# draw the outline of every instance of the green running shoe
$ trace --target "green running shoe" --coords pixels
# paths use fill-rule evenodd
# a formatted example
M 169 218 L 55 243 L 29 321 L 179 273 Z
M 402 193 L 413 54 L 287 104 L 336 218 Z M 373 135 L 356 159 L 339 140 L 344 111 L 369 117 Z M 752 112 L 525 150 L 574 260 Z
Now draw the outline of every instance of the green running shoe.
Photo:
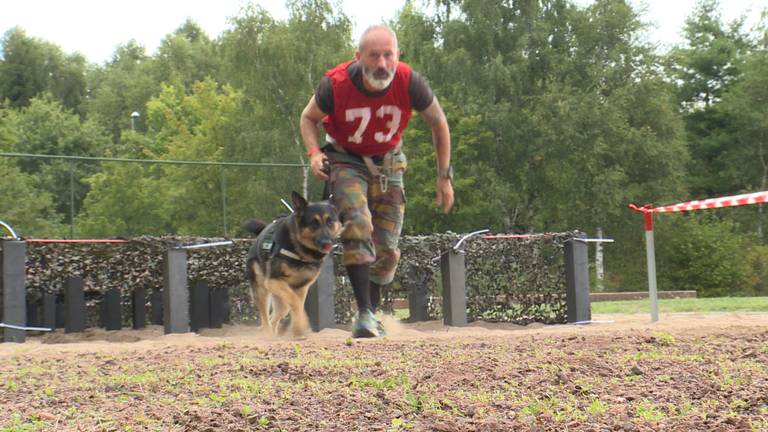
M 375 318 L 372 312 L 368 310 L 360 312 L 357 319 L 354 324 L 352 336 L 355 338 L 373 338 L 379 336 L 379 331 L 378 327 L 380 324 Z
M 380 320 L 376 320 L 377 326 L 378 335 L 379 337 L 383 337 L 386 336 L 386 331 L 381 321 Z

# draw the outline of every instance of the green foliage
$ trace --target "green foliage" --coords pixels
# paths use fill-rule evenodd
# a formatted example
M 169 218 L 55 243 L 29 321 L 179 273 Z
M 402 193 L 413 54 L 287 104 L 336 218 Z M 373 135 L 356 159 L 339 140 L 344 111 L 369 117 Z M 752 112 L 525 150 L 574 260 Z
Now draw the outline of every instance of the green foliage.
M 748 296 L 764 296 L 768 295 L 768 246 L 762 245 L 753 245 L 748 250 L 745 258 L 748 269 L 746 285 L 740 292 Z
M 741 119 L 752 117 L 752 106 L 744 101 L 756 98 L 748 95 L 726 96 L 745 71 L 745 61 L 758 54 L 743 31 L 743 20 L 737 20 L 727 25 L 722 21 L 718 10 L 720 5 L 718 0 L 699 0 L 693 12 L 686 21 L 685 30 L 686 45 L 671 50 L 667 62 L 670 77 L 676 80 L 678 97 L 683 113 L 691 156 L 689 172 L 687 182 L 694 197 L 714 196 L 734 193 L 745 190 L 745 179 L 755 188 L 760 179 L 760 170 L 755 170 L 756 159 L 756 146 L 738 139 L 734 135 L 745 135 L 738 130 Z M 743 164 L 748 164 L 750 175 L 744 177 Z M 745 159 L 743 150 L 751 155 Z
M 97 68 L 91 71 L 87 77 L 92 94 L 84 104 L 85 110 L 88 116 L 111 133 L 114 141 L 119 142 L 121 131 L 131 127 L 131 114 L 138 111 L 141 116 L 136 124 L 137 130 L 145 130 L 144 120 L 146 116 L 143 110 L 149 99 L 159 91 L 161 82 L 154 78 L 152 61 L 144 52 L 144 47 L 131 40 L 126 44 L 118 47 L 111 61 L 102 68 Z
M 721 122 L 714 124 L 721 127 L 713 133 L 721 145 L 716 159 L 717 165 L 722 171 L 718 177 L 720 184 L 734 191 L 755 191 L 768 189 L 768 114 L 768 52 L 761 50 L 753 53 L 743 65 L 743 74 L 726 91 L 716 111 Z M 763 217 L 760 213 L 760 224 L 763 224 Z
M 686 20 L 684 30 L 686 46 L 674 48 L 670 53 L 670 62 L 671 74 L 679 80 L 679 100 L 688 108 L 694 110 L 702 105 L 706 107 L 718 101 L 730 82 L 739 75 L 744 54 L 749 48 L 749 43 L 746 37 L 741 31 L 744 19 L 737 20 L 727 25 L 723 23 L 719 12 L 720 4 L 719 0 L 698 0 L 692 13 Z
M 441 220 L 433 209 L 434 194 L 429 134 L 419 130 L 405 136 L 411 162 L 408 232 L 427 232 L 435 229 L 488 227 L 503 230 L 534 232 L 574 229 L 592 231 L 595 226 L 619 226 L 626 214 L 622 207 L 631 200 L 669 196 L 680 193 L 687 154 L 682 137 L 682 128 L 669 87 L 658 72 L 659 60 L 648 47 L 636 43 L 634 35 L 642 28 L 635 12 L 624 3 L 603 1 L 581 10 L 562 0 L 538 4 L 455 1 L 439 6 L 437 15 L 429 18 L 406 6 L 398 19 L 407 59 L 428 77 L 444 105 L 462 107 L 450 115 L 456 171 L 457 213 Z M 449 13 L 451 6 L 459 7 L 461 15 Z M 413 175 L 415 169 L 428 175 Z
M 119 236 L 138 236 L 150 233 L 168 233 L 174 231 L 170 218 L 170 201 L 167 187 L 163 182 L 158 169 L 146 165 L 120 164 L 103 164 L 102 171 L 90 177 L 87 181 L 91 189 L 85 201 L 83 213 L 79 216 L 76 232 L 82 236 L 96 238 Z
M 79 116 L 67 110 L 49 94 L 31 99 L 29 105 L 14 113 L 13 125 L 15 134 L 15 142 L 10 150 L 21 153 L 57 155 L 96 156 L 102 154 L 111 144 L 104 130 L 91 121 L 81 122 Z M 87 192 L 87 186 L 82 179 L 93 172 L 94 167 L 83 162 L 21 158 L 18 163 L 23 172 L 34 177 L 38 186 L 53 198 L 56 213 L 69 215 L 71 210 L 78 213 Z M 28 200 L 34 197 L 23 197 Z
M 153 58 L 150 66 L 155 76 L 155 81 L 169 83 L 179 83 L 188 89 L 196 82 L 209 78 L 218 80 L 221 63 L 214 43 L 198 24 L 188 18 L 180 27 L 163 39 L 157 53 Z
M 659 286 L 677 290 L 696 290 L 699 296 L 706 297 L 733 295 L 740 292 L 747 282 L 748 269 L 744 257 L 744 251 L 748 240 L 740 233 L 737 224 L 727 220 L 721 221 L 709 214 L 693 215 L 672 215 L 667 219 L 659 218 L 656 228 L 657 237 L 656 256 Z
M 28 37 L 22 29 L 15 27 L 7 31 L 0 43 L 2 55 L 0 59 L 0 101 L 7 99 L 12 107 L 23 107 L 28 105 L 32 99 L 42 93 L 49 92 L 68 109 L 78 110 L 86 94 L 85 58 L 79 54 L 65 55 L 59 47 L 51 43 L 32 37 Z
M 0 219 L 12 226 L 19 236 L 25 237 L 36 236 L 54 236 L 62 234 L 60 222 L 61 216 L 56 213 L 52 197 L 50 193 L 41 190 L 35 177 L 24 173 L 14 164 L 13 160 L 0 158 L 0 177 L 3 185 L 0 189 Z M 7 235 L 3 229 L 2 236 Z
M 242 155 L 254 150 L 269 158 L 279 158 L 283 161 L 298 162 L 303 152 L 298 126 L 300 114 L 326 70 L 338 62 L 351 58 L 353 52 L 349 43 L 351 24 L 343 13 L 333 9 L 328 1 L 295 0 L 288 2 L 289 16 L 288 21 L 275 21 L 264 9 L 250 4 L 232 19 L 233 29 L 222 35 L 221 48 L 225 66 L 225 78 L 233 85 L 242 89 L 250 109 L 256 108 L 254 120 L 277 134 L 265 140 L 246 142 L 240 145 L 261 146 L 260 150 L 241 146 Z

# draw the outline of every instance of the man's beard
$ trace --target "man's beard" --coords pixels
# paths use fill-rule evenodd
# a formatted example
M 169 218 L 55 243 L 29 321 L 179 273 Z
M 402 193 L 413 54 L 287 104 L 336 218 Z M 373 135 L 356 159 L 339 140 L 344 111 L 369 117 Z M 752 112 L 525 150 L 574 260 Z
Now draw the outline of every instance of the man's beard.
M 394 78 L 395 74 L 394 68 L 391 70 L 384 68 L 369 69 L 363 66 L 363 72 L 368 83 L 377 90 L 381 91 L 387 88 L 390 84 Z

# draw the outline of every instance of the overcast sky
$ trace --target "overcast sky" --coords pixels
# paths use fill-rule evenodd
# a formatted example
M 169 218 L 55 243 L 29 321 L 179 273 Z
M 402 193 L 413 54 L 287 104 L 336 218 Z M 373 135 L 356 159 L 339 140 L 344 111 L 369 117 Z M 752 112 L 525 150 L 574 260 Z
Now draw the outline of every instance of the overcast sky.
M 163 37 L 174 30 L 188 18 L 193 18 L 213 39 L 229 26 L 227 19 L 235 15 L 248 0 L 0 0 L 0 32 L 4 34 L 15 25 L 23 28 L 29 36 L 39 37 L 60 46 L 67 53 L 78 51 L 84 54 L 89 61 L 99 63 L 109 60 L 118 45 L 134 39 L 146 47 L 148 54 L 154 53 Z M 633 4 L 647 7 L 643 19 L 654 24 L 655 30 L 648 35 L 651 41 L 666 47 L 681 42 L 680 33 L 685 19 L 692 10 L 695 0 L 630 0 Z M 406 0 L 342 0 L 342 7 L 353 22 L 353 35 L 356 39 L 367 26 L 390 20 Z M 760 12 L 768 7 L 768 0 L 721 0 L 723 18 L 728 21 L 747 13 L 748 28 L 758 21 Z M 284 0 L 252 0 L 267 9 L 274 17 L 282 19 L 287 17 Z M 589 4 L 592 0 L 576 0 L 578 4 Z

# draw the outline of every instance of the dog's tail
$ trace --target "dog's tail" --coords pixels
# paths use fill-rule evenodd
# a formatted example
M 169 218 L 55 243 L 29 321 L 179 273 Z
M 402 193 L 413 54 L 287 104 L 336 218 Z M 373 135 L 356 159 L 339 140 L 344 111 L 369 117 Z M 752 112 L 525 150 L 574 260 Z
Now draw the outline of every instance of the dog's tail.
M 245 231 L 252 233 L 252 234 L 257 235 L 262 232 L 267 225 L 260 221 L 253 219 L 247 221 L 243 224 L 241 228 Z

